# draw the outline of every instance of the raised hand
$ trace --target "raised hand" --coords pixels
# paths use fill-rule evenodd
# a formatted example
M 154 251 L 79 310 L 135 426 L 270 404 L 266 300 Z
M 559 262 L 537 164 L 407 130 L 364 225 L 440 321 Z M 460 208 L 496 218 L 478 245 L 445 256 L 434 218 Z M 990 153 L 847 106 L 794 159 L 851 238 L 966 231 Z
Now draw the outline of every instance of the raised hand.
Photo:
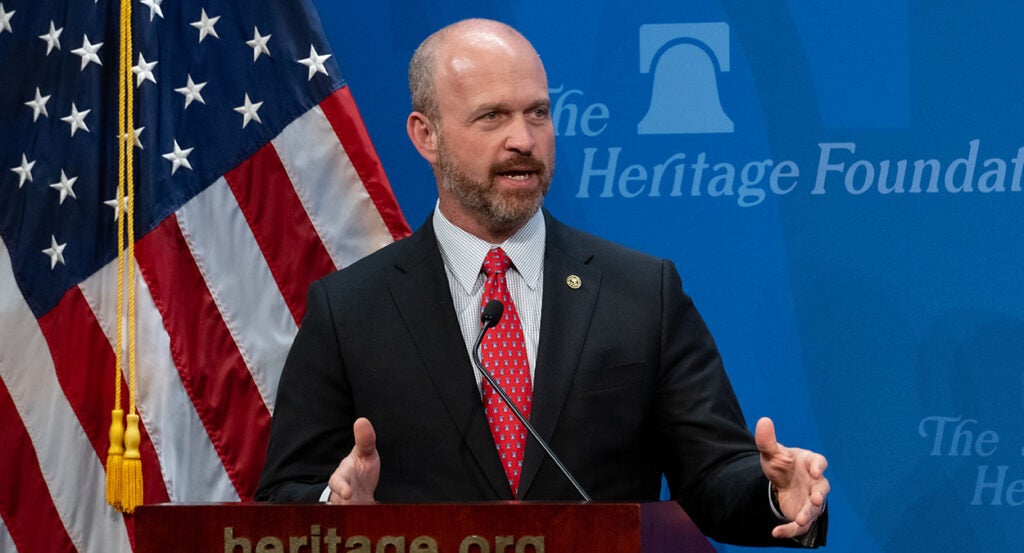
M 380 459 L 375 446 L 376 438 L 372 424 L 365 418 L 358 418 L 353 425 L 355 444 L 351 452 L 341 461 L 329 480 L 328 485 L 331 490 L 328 499 L 329 504 L 346 504 L 372 502 L 375 490 L 379 480 L 380 468 Z
M 758 421 L 755 433 L 755 440 L 760 453 L 761 465 L 765 475 L 773 484 L 778 494 L 779 505 L 783 514 L 790 522 L 775 527 L 772 532 L 774 538 L 792 538 L 805 534 L 817 518 L 824 512 L 827 496 L 830 489 L 828 480 L 823 474 L 827 466 L 827 461 L 823 455 L 805 449 L 785 447 L 776 440 L 774 424 L 770 418 L 762 418 Z

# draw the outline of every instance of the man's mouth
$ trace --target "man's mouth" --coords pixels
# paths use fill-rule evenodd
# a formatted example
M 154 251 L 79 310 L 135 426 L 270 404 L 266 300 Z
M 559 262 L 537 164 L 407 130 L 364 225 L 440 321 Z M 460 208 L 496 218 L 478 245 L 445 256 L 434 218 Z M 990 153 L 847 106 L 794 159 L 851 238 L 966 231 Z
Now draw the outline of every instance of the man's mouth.
M 544 167 L 542 163 L 534 158 L 522 158 L 509 160 L 493 169 L 495 175 L 505 178 L 512 181 L 518 181 L 525 182 L 530 180 L 541 173 Z
M 506 171 L 498 173 L 501 176 L 507 178 L 511 180 L 515 180 L 524 181 L 529 179 L 534 173 L 533 171 Z

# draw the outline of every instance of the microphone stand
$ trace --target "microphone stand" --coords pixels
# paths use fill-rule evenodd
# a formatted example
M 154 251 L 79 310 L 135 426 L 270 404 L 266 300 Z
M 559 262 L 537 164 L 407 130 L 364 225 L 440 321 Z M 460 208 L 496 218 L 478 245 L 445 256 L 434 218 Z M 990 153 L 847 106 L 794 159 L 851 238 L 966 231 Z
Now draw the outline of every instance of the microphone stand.
M 540 445 L 574 487 L 581 497 L 587 502 L 593 501 L 556 455 L 545 441 L 533 427 L 515 404 L 481 362 L 479 354 L 479 349 L 486 331 L 498 324 L 505 308 L 499 300 L 491 300 L 485 307 L 481 316 L 482 328 L 476 340 L 473 350 L 473 359 L 477 367 L 488 382 L 511 409 L 516 417 Z

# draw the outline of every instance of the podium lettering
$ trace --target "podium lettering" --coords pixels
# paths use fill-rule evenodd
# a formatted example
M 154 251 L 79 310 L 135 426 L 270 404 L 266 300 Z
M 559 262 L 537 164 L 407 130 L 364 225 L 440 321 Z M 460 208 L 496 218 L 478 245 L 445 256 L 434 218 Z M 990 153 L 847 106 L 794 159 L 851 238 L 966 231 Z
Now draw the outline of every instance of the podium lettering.
M 491 548 L 491 543 L 484 537 L 477 535 L 471 535 L 463 539 L 459 547 L 459 553 L 545 553 L 544 536 L 524 536 L 516 539 L 512 536 L 496 536 L 494 542 L 494 549 Z

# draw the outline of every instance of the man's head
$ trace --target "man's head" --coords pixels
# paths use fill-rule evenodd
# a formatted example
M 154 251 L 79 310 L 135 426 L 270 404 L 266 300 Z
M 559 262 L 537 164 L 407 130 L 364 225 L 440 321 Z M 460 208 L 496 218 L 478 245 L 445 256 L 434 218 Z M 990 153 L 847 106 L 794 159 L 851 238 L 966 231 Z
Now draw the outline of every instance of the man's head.
M 554 137 L 545 71 L 537 53 L 526 39 L 511 27 L 494 21 L 473 19 L 459 22 L 444 28 L 427 38 L 416 51 L 410 64 L 409 77 L 414 111 L 409 116 L 407 130 L 415 147 L 434 169 L 442 212 L 456 225 L 486 240 L 500 241 L 512 234 L 539 209 L 550 184 L 554 163 Z

